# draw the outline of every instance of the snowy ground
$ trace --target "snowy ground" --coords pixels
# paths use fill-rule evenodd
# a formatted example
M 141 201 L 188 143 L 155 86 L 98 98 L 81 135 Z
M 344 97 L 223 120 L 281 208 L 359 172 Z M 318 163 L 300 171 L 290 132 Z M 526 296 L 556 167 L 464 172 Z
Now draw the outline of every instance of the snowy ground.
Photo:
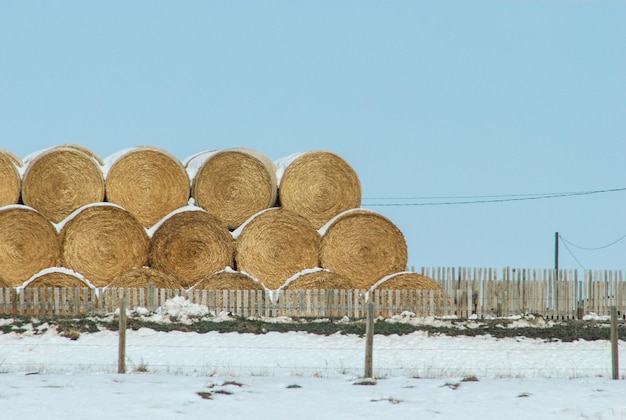
M 490 336 L 452 337 L 418 332 L 403 336 L 376 336 L 374 342 L 374 362 L 375 384 L 363 384 L 364 338 L 350 335 L 323 336 L 299 332 L 259 334 L 172 332 L 159 332 L 144 328 L 127 332 L 127 375 L 117 374 L 118 333 L 110 331 L 83 333 L 75 340 L 60 336 L 55 328 L 42 324 L 25 332 L 0 334 L 0 419 L 109 419 L 113 418 L 152 419 L 190 418 L 259 419 L 385 418 L 402 419 L 423 418 L 454 419 L 458 418 L 557 419 L 587 418 L 626 419 L 626 380 L 611 381 L 611 354 L 609 341 L 577 341 L 569 343 L 523 338 L 496 339 Z M 626 360 L 626 342 L 620 341 L 620 360 Z M 0 319 L 7 326 L 11 319 Z M 624 380 L 626 369 L 620 371 Z

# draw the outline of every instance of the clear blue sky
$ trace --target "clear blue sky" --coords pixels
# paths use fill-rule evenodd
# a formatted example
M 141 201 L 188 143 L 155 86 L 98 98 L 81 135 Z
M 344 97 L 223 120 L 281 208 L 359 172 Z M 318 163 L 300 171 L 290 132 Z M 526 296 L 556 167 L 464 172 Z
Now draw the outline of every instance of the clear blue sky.
M 256 149 L 274 160 L 306 150 L 329 150 L 342 156 L 355 168 L 361 180 L 365 206 L 386 216 L 402 230 L 408 243 L 411 266 L 523 267 L 548 269 L 554 265 L 554 232 L 580 247 L 604 246 L 626 235 L 626 191 L 557 198 L 490 203 L 423 206 L 369 206 L 373 204 L 424 203 L 419 197 L 495 196 L 604 190 L 626 187 L 626 1 L 416 1 L 106 1 L 0 1 L 0 6 L 0 146 L 22 157 L 38 150 L 63 143 L 79 143 L 103 157 L 128 147 L 143 145 L 161 146 L 182 160 L 201 150 L 244 146 Z M 569 246 L 577 260 L 561 245 L 561 268 L 626 268 L 626 239 L 595 252 Z M 446 198 L 428 202 L 460 201 Z

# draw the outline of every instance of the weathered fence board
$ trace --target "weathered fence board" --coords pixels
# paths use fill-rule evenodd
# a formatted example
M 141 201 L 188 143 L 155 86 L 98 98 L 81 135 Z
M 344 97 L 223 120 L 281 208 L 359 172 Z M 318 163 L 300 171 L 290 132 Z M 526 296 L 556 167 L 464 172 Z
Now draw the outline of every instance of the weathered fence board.
M 421 273 L 434 279 L 443 287 L 443 291 L 421 290 L 378 290 L 368 293 L 364 290 L 337 290 L 333 289 L 259 291 L 245 290 L 208 290 L 156 289 L 150 285 L 146 288 L 103 288 L 99 289 L 57 288 L 12 288 L 0 289 L 0 314 L 45 315 L 63 316 L 67 315 L 112 313 L 118 308 L 123 297 L 128 299 L 130 311 L 143 306 L 152 312 L 174 297 L 184 297 L 193 303 L 206 306 L 213 315 L 224 312 L 243 317 L 257 316 L 324 317 L 338 318 L 343 317 L 364 318 L 367 300 L 371 299 L 377 307 L 376 316 L 388 317 L 408 312 L 421 316 L 494 317 L 508 316 L 532 313 L 555 319 L 575 319 L 591 313 L 608 317 L 611 306 L 617 306 L 619 318 L 626 318 L 626 281 L 623 270 L 584 270 L 580 276 L 578 270 L 560 270 L 557 277 L 555 270 L 503 268 L 499 274 L 495 268 L 478 268 L 422 267 Z

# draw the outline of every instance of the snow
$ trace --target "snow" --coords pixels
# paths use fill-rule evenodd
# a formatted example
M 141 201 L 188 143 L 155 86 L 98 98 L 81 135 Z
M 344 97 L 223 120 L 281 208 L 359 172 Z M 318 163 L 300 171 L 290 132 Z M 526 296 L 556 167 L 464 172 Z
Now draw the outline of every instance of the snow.
M 610 342 L 601 340 L 565 342 L 521 337 L 499 339 L 487 335 L 454 337 L 421 331 L 405 335 L 376 335 L 374 339 L 374 385 L 362 379 L 365 338 L 355 335 L 318 335 L 301 332 L 233 333 L 160 332 L 147 328 L 128 330 L 126 338 L 126 374 L 117 374 L 118 333 L 107 330 L 82 334 L 72 341 L 46 323 L 26 324 L 24 332 L 7 332 L 0 334 L 0 400 L 4 401 L 0 410 L 2 419 L 68 418 L 103 419 L 117 418 L 156 419 L 191 418 L 266 419 L 374 418 L 384 419 L 427 418 L 447 419 L 524 418 L 557 419 L 585 418 L 626 419 L 626 381 L 611 380 Z M 152 313 L 142 307 L 128 315 L 157 323 L 178 322 L 190 323 L 203 318 L 218 322 L 232 319 L 228 313 L 212 314 L 204 307 L 176 297 Z M 478 329 L 483 321 L 428 317 L 421 318 L 407 312 L 384 321 Z M 554 322 L 531 316 L 511 317 L 517 328 L 550 328 Z M 274 322 L 301 322 L 287 317 L 265 319 Z M 13 325 L 14 319 L 0 317 L 0 326 Z M 626 357 L 625 342 L 620 343 L 620 359 Z

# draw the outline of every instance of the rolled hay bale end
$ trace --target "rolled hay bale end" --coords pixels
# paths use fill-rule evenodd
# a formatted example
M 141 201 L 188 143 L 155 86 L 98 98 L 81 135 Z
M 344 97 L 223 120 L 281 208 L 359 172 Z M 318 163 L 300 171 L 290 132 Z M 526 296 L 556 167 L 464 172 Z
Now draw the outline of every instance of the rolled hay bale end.
M 22 181 L 20 171 L 22 164 L 21 160 L 16 156 L 6 150 L 0 149 L 0 207 L 19 203 L 22 185 Z
M 296 274 L 286 281 L 280 288 L 284 290 L 297 290 L 332 289 L 345 290 L 353 288 L 350 279 L 337 273 L 331 271 L 327 269 L 322 269 L 318 267 L 318 268 L 310 270 L 304 270 Z
M 27 205 L 36 209 L 54 223 L 58 223 L 78 208 L 91 203 L 104 201 L 105 185 L 100 161 L 92 152 L 85 148 L 72 145 L 56 147 L 37 153 L 28 159 L 22 181 L 22 201 Z
M 213 215 L 198 207 L 186 206 L 173 212 L 162 220 L 156 225 L 150 242 L 149 255 L 149 263 L 150 267 L 177 278 L 181 287 L 186 288 L 190 287 L 204 277 L 225 267 L 234 265 L 234 240 L 225 225 Z
M 69 216 L 59 225 L 60 231 L 62 257 L 63 265 L 85 276 L 97 287 L 103 287 L 109 284 L 113 278 L 132 268 L 146 266 L 148 261 L 149 238 L 145 229 L 129 212 L 118 206 L 107 203 L 98 203 L 81 207 Z
M 277 161 L 279 184 L 278 196 L 281 207 L 294 211 L 307 218 L 317 230 L 335 216 L 346 210 L 360 207 L 361 201 L 361 187 L 359 179 L 355 171 L 344 159 L 333 153 L 325 151 L 310 151 L 285 158 Z
M 392 290 L 443 290 L 443 288 L 438 282 L 427 276 L 414 272 L 404 271 L 385 276 L 371 287 L 371 291 L 387 289 Z
M 192 181 L 191 195 L 197 205 L 203 208 L 223 221 L 229 229 L 233 230 L 259 211 L 272 207 L 276 203 L 277 193 L 276 166 L 270 159 L 255 150 L 243 148 L 236 148 L 217 151 L 210 151 L 198 154 L 186 163 L 187 172 Z
M 277 297 L 277 303 L 282 303 L 292 308 L 296 308 L 299 312 L 299 316 L 319 316 L 315 308 L 320 302 L 324 302 L 326 307 L 325 316 L 336 316 L 331 308 L 339 302 L 334 302 L 334 295 L 333 291 L 353 289 L 350 279 L 326 269 L 318 268 L 304 270 L 294 275 L 285 282 L 279 289 L 284 293 L 276 293 Z M 322 291 L 315 295 L 307 295 L 306 291 L 313 291 L 311 290 Z M 315 302 L 316 296 L 319 300 Z
M 223 293 L 228 292 L 228 299 L 231 299 L 231 291 L 236 292 L 232 298 L 237 299 L 237 295 L 242 300 L 244 312 L 247 306 L 247 313 L 252 314 L 256 313 L 260 303 L 263 305 L 267 296 L 266 289 L 264 285 L 255 278 L 244 272 L 236 271 L 229 267 L 226 268 L 211 274 L 205 277 L 188 289 L 188 294 L 196 294 L 202 291 L 213 291 L 217 292 L 213 297 L 209 296 L 209 307 L 217 313 L 223 310 L 229 310 L 230 306 L 225 308 L 224 303 Z M 244 292 L 247 292 L 248 296 L 246 301 Z M 259 296 L 259 292 L 262 292 Z
M 223 269 L 205 277 L 192 286 L 191 290 L 251 290 L 256 291 L 261 290 L 266 290 L 263 284 L 255 278 L 244 272 L 236 271 L 232 269 Z
M 320 231 L 322 235 L 320 254 L 320 266 L 349 278 L 353 287 L 359 289 L 369 289 L 380 279 L 388 275 L 405 270 L 408 259 L 408 250 L 403 234 L 390 220 L 379 214 L 365 209 L 352 209 L 341 213 L 326 224 Z
M 119 205 L 128 211 L 145 227 L 150 227 L 176 209 L 188 204 L 190 192 L 189 179 L 186 171 L 181 162 L 168 152 L 154 147 L 138 147 L 121 151 L 105 159 L 105 179 L 106 201 Z
M 174 277 L 155 269 L 148 267 L 134 267 L 114 277 L 112 281 L 106 286 L 110 288 L 144 288 L 148 287 L 148 284 L 152 284 L 155 289 L 181 289 L 180 282 Z
M 84 313 L 94 308 L 97 304 L 98 296 L 98 292 L 94 285 L 82 275 L 64 267 L 51 267 L 41 271 L 33 276 L 19 287 L 17 298 L 22 293 L 28 293 L 29 289 L 68 289 L 64 293 L 47 290 L 43 290 L 39 293 L 37 301 L 32 303 L 40 306 L 33 308 L 36 313 Z
M 377 291 L 383 293 L 379 298 L 387 303 L 391 297 L 396 307 L 409 307 L 413 306 L 418 310 L 414 310 L 417 316 L 438 315 L 442 315 L 441 309 L 446 298 L 443 287 L 437 282 L 431 278 L 418 273 L 412 272 L 405 271 L 394 273 L 384 277 L 375 283 L 367 293 L 373 297 Z
M 291 276 L 305 269 L 319 267 L 319 261 L 320 235 L 308 220 L 294 212 L 283 208 L 274 208 L 257 213 L 245 222 L 237 233 L 237 238 L 235 242 L 235 259 L 238 270 L 248 273 L 262 282 L 267 288 L 272 290 L 277 289 Z
M 35 274 L 46 268 L 56 266 L 60 259 L 61 250 L 58 234 L 53 224 L 39 212 L 27 206 L 18 205 L 0 207 L 0 277 L 12 287 L 18 287 Z

